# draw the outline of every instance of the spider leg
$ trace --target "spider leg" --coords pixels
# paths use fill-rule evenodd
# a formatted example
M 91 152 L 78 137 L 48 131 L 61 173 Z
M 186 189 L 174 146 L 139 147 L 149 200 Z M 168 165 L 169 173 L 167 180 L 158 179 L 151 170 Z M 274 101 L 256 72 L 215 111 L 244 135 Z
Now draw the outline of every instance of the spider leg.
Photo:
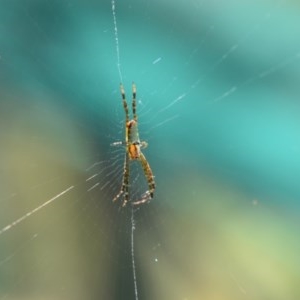
M 137 118 L 136 109 L 136 86 L 133 82 L 132 87 L 132 110 L 134 122 L 135 120 L 137 123 L 138 116 Z
M 131 205 L 136 206 L 140 205 L 141 204 L 145 203 L 151 200 L 152 199 L 150 195 L 149 191 L 146 191 L 141 197 L 141 198 L 131 203 Z
M 128 106 L 126 101 L 126 97 L 124 88 L 122 84 L 120 84 L 120 90 L 122 98 L 124 110 L 125 112 L 125 120 L 127 125 L 127 122 L 129 122 L 129 115 Z
M 124 177 L 123 182 L 124 180 L 124 200 L 122 206 L 124 207 L 127 203 L 129 200 L 129 175 L 130 177 L 129 168 L 129 157 L 128 153 L 126 153 L 125 160 L 125 164 Z
M 115 202 L 124 192 L 124 198 L 122 206 L 124 207 L 127 203 L 129 200 L 129 157 L 127 151 L 125 155 L 124 167 L 122 184 L 121 188 L 118 194 L 113 198 L 113 202 Z
M 149 194 L 149 198 L 153 198 L 155 189 L 155 183 L 153 173 L 150 166 L 143 153 L 141 152 L 140 151 L 140 156 L 139 158 L 142 165 L 143 170 L 148 183 L 148 191 L 145 193 Z

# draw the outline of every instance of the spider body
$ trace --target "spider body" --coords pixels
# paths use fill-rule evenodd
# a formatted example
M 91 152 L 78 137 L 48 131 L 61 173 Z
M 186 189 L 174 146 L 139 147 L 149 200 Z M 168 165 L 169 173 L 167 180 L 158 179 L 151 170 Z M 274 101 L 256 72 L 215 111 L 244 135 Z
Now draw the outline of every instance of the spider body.
M 125 144 L 126 149 L 124 166 L 122 186 L 120 191 L 115 197 L 112 201 L 116 201 L 121 195 L 124 195 L 123 203 L 122 206 L 125 206 L 130 199 L 129 190 L 129 182 L 130 176 L 129 161 L 135 160 L 140 162 L 146 178 L 148 183 L 148 190 L 142 195 L 140 199 L 132 201 L 132 205 L 136 205 L 141 204 L 147 202 L 153 198 L 155 189 L 155 183 L 153 174 L 150 166 L 144 155 L 141 150 L 142 149 L 147 147 L 147 143 L 144 141 L 140 141 L 139 137 L 138 126 L 138 120 L 136 112 L 136 87 L 134 83 L 132 85 L 132 110 L 133 118 L 131 121 L 129 118 L 129 112 L 125 94 L 124 88 L 122 84 L 120 86 L 120 90 L 122 98 L 125 115 L 125 143 L 119 142 L 113 143 L 113 145 L 121 145 Z
M 127 151 L 129 155 L 129 159 L 132 160 L 138 160 L 140 157 L 141 149 L 145 148 L 147 147 L 147 143 L 143 141 L 143 142 L 140 141 L 138 131 L 138 125 L 137 121 L 133 120 L 130 120 L 126 125 L 126 131 L 125 135 L 127 138 L 126 145 L 127 143 Z

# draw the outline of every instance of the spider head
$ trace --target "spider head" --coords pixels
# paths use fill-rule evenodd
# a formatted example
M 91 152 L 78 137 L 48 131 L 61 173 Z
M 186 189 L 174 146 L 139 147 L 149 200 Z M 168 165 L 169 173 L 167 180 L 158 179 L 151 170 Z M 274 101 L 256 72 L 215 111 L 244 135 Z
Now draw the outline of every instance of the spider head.
M 135 120 L 131 120 L 127 122 L 126 125 L 127 128 L 130 129 L 135 126 L 137 126 L 137 122 Z

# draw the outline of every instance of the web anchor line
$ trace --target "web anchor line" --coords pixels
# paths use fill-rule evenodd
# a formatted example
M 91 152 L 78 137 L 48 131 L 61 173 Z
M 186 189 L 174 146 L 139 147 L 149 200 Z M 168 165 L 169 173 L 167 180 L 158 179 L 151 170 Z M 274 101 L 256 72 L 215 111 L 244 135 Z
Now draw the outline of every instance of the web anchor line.
M 135 226 L 134 213 L 134 209 L 132 205 L 131 212 L 131 257 L 132 261 L 133 277 L 134 284 L 135 300 L 138 300 L 138 291 L 137 287 L 136 270 L 135 262 L 134 245 L 134 234 Z
M 113 16 L 114 28 L 115 42 L 116 46 L 117 62 L 117 66 L 119 77 L 121 83 L 123 82 L 123 78 L 121 70 L 120 55 L 119 39 L 118 35 L 118 31 L 116 15 L 116 7 L 115 2 L 116 1 L 112 0 L 111 5 L 112 3 L 112 12 Z
M 8 225 L 0 229 L 0 235 L 14 227 L 25 220 L 29 217 L 53 202 L 60 197 L 68 192 L 74 188 L 74 186 L 71 186 L 59 193 L 53 197 L 42 204 L 35 208 Z
M 134 233 L 135 227 L 134 212 L 134 208 L 132 205 L 131 210 L 131 258 L 132 266 L 133 278 L 134 286 L 135 300 L 138 300 L 138 291 L 136 273 L 135 257 L 134 248 Z M 111 3 L 113 19 L 114 27 L 115 44 L 116 48 L 117 64 L 118 75 L 119 74 L 120 83 L 123 83 L 123 78 L 121 70 L 120 55 L 119 39 L 118 35 L 118 31 L 116 13 L 116 7 L 115 0 L 112 0 Z

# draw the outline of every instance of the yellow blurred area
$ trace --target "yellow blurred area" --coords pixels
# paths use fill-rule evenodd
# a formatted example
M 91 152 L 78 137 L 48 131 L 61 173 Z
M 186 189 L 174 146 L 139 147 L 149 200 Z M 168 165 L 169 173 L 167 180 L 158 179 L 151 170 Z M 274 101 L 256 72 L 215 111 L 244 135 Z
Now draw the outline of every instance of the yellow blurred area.
M 252 200 L 242 193 L 232 187 L 223 185 L 214 179 L 191 172 L 187 181 L 182 182 L 177 178 L 178 182 L 172 182 L 173 186 L 182 186 L 174 190 L 168 201 L 178 203 L 175 210 L 160 212 L 159 218 L 163 219 L 163 226 L 160 233 L 164 239 L 157 256 L 152 263 L 143 261 L 154 255 L 152 246 L 155 241 L 141 231 L 137 244 L 138 253 L 142 253 L 138 259 L 139 263 L 146 264 L 143 269 L 147 284 L 146 289 L 150 294 L 149 299 L 195 299 L 218 300 L 259 299 L 272 299 L 277 300 L 292 299 L 299 294 L 298 282 L 299 274 L 299 269 L 297 265 L 300 242 L 292 220 L 282 213 L 265 206 L 257 199 Z
M 1 128 L 6 130 L 1 132 L 1 164 L 2 172 L 1 184 L 2 188 L 0 192 L 1 200 L 0 224 L 1 229 L 8 225 L 13 226 L 8 230 L 2 233 L 0 241 L 1 253 L 0 266 L 1 276 L 0 295 L 12 299 L 83 299 L 90 296 L 89 286 L 93 285 L 92 277 L 97 276 L 99 281 L 98 286 L 104 290 L 110 287 L 102 270 L 108 269 L 105 253 L 105 247 L 97 246 L 97 242 L 85 237 L 86 230 L 91 231 L 88 227 L 95 205 L 91 206 L 91 201 L 87 193 L 85 169 L 88 165 L 90 157 L 100 157 L 100 149 L 95 149 L 92 143 L 86 143 L 87 136 L 69 112 L 59 102 L 55 95 L 48 95 L 40 98 L 28 97 L 15 93 L 13 97 L 6 97 L 4 92 L 1 104 Z M 98 252 L 90 254 L 92 258 L 96 258 L 101 266 L 101 270 L 95 266 L 93 259 L 86 259 L 87 254 L 91 251 L 90 245 L 92 241 Z M 99 218 L 96 225 L 101 228 L 106 221 L 105 218 Z M 97 202 L 103 201 L 104 195 L 98 194 Z M 98 241 L 101 245 L 102 238 L 101 234 L 97 231 Z M 71 187 L 66 194 L 62 192 Z M 111 228 L 107 228 L 107 235 Z M 101 210 L 97 212 L 100 217 Z M 48 201 L 55 198 L 53 202 Z M 18 223 L 23 218 L 22 222 Z

